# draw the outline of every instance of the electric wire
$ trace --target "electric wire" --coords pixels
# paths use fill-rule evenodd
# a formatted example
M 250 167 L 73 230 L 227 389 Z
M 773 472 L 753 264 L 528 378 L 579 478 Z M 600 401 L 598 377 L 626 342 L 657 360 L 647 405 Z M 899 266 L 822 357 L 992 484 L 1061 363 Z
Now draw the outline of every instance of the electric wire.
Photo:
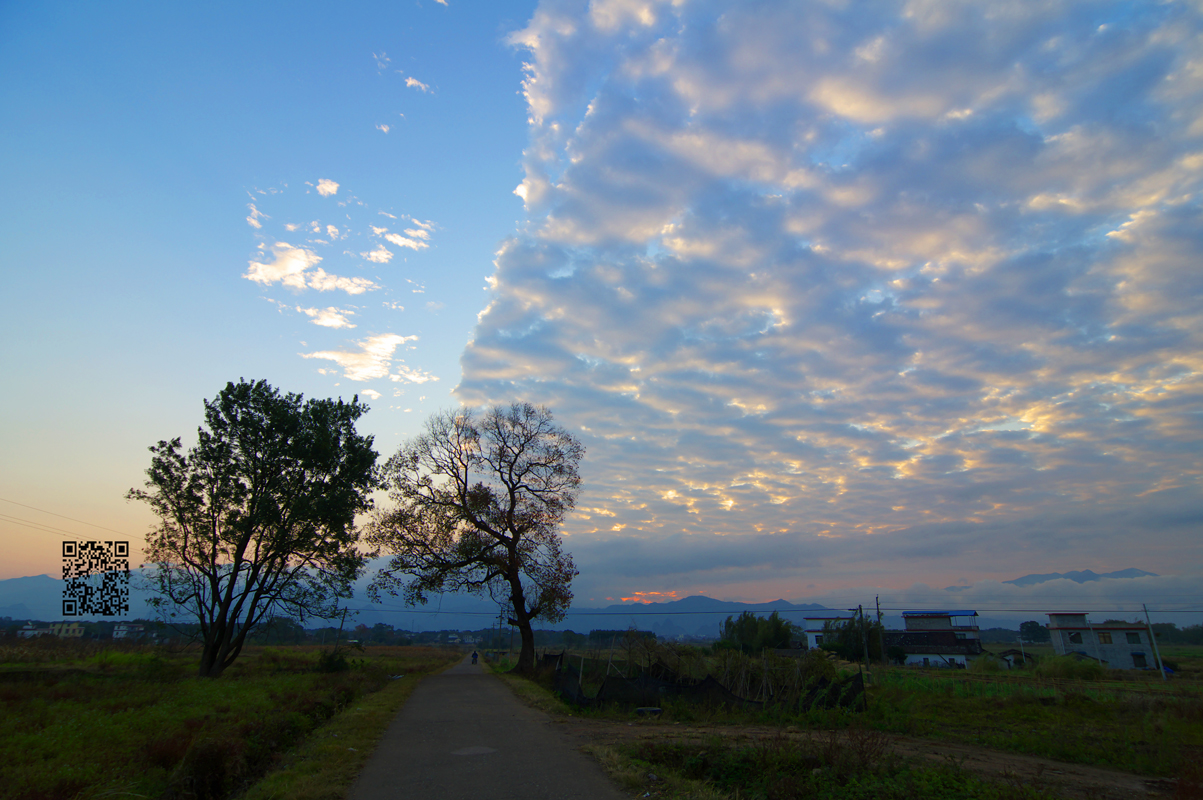
M 89 522 L 28 505 L 0 497 L 0 501 L 13 504 L 25 508 L 65 519 L 94 527 L 124 536 L 129 534 L 90 522 Z

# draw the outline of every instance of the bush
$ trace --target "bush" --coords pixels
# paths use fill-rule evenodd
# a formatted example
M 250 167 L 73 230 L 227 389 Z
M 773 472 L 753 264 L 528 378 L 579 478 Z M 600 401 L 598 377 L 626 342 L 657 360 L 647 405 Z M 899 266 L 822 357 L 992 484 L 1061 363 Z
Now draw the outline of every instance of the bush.
M 971 662 L 968 668 L 970 672 L 977 673 L 995 673 L 1001 671 L 1001 666 L 996 658 L 988 654 L 984 654 Z
M 338 650 L 322 650 L 319 656 L 318 663 L 318 672 L 330 673 L 347 671 L 351 667 L 344 653 Z
M 1073 680 L 1102 680 L 1106 674 L 1105 668 L 1097 662 L 1077 659 L 1070 656 L 1060 656 L 1043 660 L 1034 669 L 1032 674 L 1043 678 Z

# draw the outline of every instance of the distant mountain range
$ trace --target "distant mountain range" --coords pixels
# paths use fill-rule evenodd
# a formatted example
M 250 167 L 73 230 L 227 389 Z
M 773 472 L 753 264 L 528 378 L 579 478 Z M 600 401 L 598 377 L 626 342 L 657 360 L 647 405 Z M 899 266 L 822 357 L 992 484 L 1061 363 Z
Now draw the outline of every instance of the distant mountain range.
M 668 637 L 684 634 L 713 635 L 726 618 L 747 611 L 762 615 L 777 611 L 790 622 L 800 623 L 809 612 L 826 610 L 822 605 L 793 603 L 783 600 L 752 604 L 719 600 L 703 596 L 692 596 L 676 601 L 646 604 L 614 604 L 599 608 L 573 607 L 559 624 L 545 626 L 559 630 L 569 629 L 582 632 L 598 629 L 624 630 L 632 626 Z M 349 604 L 357 612 L 352 623 L 372 625 L 382 622 L 400 629 L 427 630 L 477 630 L 487 628 L 497 617 L 497 606 L 490 601 L 468 595 L 448 595 L 433 598 L 426 606 L 410 609 L 393 602 L 378 605 L 367 601 L 361 590 Z M 54 621 L 66 619 L 62 613 L 63 581 L 46 575 L 0 580 L 0 617 Z M 154 618 L 146 594 L 130 586 L 130 612 L 121 618 Z M 308 627 L 316 627 L 321 621 L 307 622 Z M 80 619 L 104 619 L 97 615 Z
M 1106 579 L 1116 579 L 1135 578 L 1147 576 L 1159 577 L 1157 574 L 1134 568 L 1129 568 L 1103 574 L 1097 574 L 1090 570 L 1043 574 L 1031 574 L 1012 580 L 1002 582 L 1019 586 L 1029 586 L 1060 579 L 1068 579 L 1079 584 Z
M 559 624 L 545 626 L 550 629 L 586 632 L 593 630 L 624 630 L 632 626 L 669 638 L 683 634 L 713 636 L 728 616 L 737 616 L 745 611 L 764 616 L 775 611 L 789 621 L 799 625 L 807 614 L 831 610 L 819 604 L 790 602 L 782 599 L 763 603 L 744 603 L 701 596 L 691 596 L 679 600 L 647 604 L 629 603 L 613 604 L 603 607 L 573 607 Z M 349 605 L 357 612 L 352 623 L 372 625 L 383 622 L 399 629 L 426 630 L 477 630 L 488 628 L 497 618 L 497 607 L 491 601 L 467 595 L 448 595 L 433 598 L 426 606 L 409 609 L 394 601 L 383 604 L 369 603 L 360 587 Z M 62 613 L 63 581 L 46 575 L 0 580 L 0 617 L 54 621 L 65 619 Z M 1004 583 L 1025 587 L 1060 579 L 1083 583 L 1108 579 L 1138 578 L 1157 574 L 1133 568 L 1102 574 L 1088 570 L 1063 573 L 1031 574 Z M 130 613 L 123 618 L 154 618 L 146 594 L 130 586 Z M 317 627 L 321 621 L 307 621 L 308 627 Z M 900 624 L 900 620 L 887 619 L 887 624 Z M 971 587 L 949 587 L 961 591 Z

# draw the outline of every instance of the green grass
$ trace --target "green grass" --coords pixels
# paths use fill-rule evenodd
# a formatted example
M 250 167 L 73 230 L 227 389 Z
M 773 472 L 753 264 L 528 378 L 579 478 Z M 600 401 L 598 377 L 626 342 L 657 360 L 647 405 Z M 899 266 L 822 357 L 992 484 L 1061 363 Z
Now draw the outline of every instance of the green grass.
M 954 764 L 940 765 L 916 764 L 889 755 L 887 738 L 862 726 L 806 740 L 796 741 L 782 737 L 736 747 L 718 738 L 702 743 L 644 741 L 616 748 L 607 765 L 626 789 L 661 797 L 690 798 L 705 790 L 711 797 L 783 800 L 814 798 L 821 800 L 910 800 L 914 798 L 947 797 L 988 800 L 1053 797 L 1037 788 L 982 780 Z
M 151 797 L 173 794 L 204 798 L 224 798 L 245 788 L 279 762 L 281 754 L 364 697 L 392 683 L 388 676 L 404 671 L 410 676 L 440 668 L 458 655 L 422 648 L 374 648 L 357 658 L 349 670 L 336 673 L 316 672 L 317 648 L 269 648 L 245 654 L 220 680 L 194 678 L 195 654 L 173 655 L 143 648 L 84 651 L 71 658 L 58 651 L 50 661 L 20 660 L 21 670 L 0 670 L 0 700 L 6 711 L 0 719 L 0 761 L 4 766 L 6 796 L 31 800 L 77 800 L 118 794 Z
M 751 711 L 706 708 L 681 701 L 665 700 L 661 721 L 721 725 L 795 725 L 812 729 L 846 728 L 862 723 L 881 731 L 971 744 L 1064 761 L 1109 767 L 1139 774 L 1168 777 L 1181 774 L 1203 748 L 1203 647 L 1166 648 L 1165 654 L 1181 667 L 1173 680 L 1163 682 L 1157 672 L 1086 669 L 1054 657 L 1050 646 L 1043 654 L 1044 670 L 987 671 L 873 667 L 868 714 L 840 709 L 799 712 L 787 705 Z M 727 653 L 701 658 L 691 651 L 682 660 L 689 672 L 721 675 L 723 670 L 755 687 L 766 673 L 775 686 L 788 686 L 791 668 L 786 659 L 749 659 Z M 630 708 L 574 709 L 575 714 L 605 718 L 630 717 Z M 586 673 L 586 684 L 604 674 L 607 664 L 606 653 L 587 658 L 587 665 L 600 664 L 600 670 Z M 675 667 L 671 649 L 659 658 Z M 578 667 L 579 653 L 569 660 Z
M 277 768 L 249 789 L 239 800 L 342 800 L 356 779 L 391 722 L 415 688 L 423 672 L 392 680 L 383 690 L 359 699 L 295 748 L 281 756 Z M 452 652 L 443 669 L 457 662 L 461 654 Z

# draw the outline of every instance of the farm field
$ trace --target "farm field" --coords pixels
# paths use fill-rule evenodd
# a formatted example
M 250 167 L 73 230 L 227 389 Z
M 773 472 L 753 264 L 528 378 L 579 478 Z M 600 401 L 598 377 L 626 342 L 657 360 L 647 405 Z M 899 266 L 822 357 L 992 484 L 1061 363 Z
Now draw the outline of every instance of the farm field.
M 591 747 L 621 782 L 652 797 L 704 796 L 753 798 L 828 797 L 1058 797 L 1203 796 L 1199 769 L 1203 748 L 1203 648 L 1179 647 L 1162 654 L 1179 667 L 1172 680 L 1163 682 L 1155 672 L 1101 671 L 1087 679 L 1064 676 L 1049 650 L 1044 669 L 995 672 L 873 666 L 867 696 L 868 709 L 816 708 L 802 713 L 782 705 L 753 710 L 711 709 L 669 698 L 658 717 L 649 720 L 621 707 L 584 708 L 565 706 L 548 693 L 538 702 Z M 704 669 L 753 697 L 757 686 L 774 685 L 779 696 L 789 696 L 790 660 L 732 655 L 662 647 L 659 653 L 620 653 L 570 653 L 569 663 L 586 666 L 581 681 L 587 695 L 606 670 L 634 674 L 656 660 L 697 679 Z M 532 698 L 539 690 L 527 686 L 520 693 Z
M 219 800 L 244 792 L 267 773 L 285 767 L 297 768 L 291 751 L 340 714 L 368 714 L 382 703 L 395 710 L 420 676 L 443 668 L 463 657 L 460 651 L 421 647 L 371 647 L 346 653 L 346 662 L 322 656 L 322 647 L 250 647 L 219 680 L 195 678 L 196 652 L 173 653 L 147 646 L 121 646 L 43 639 L 0 647 L 0 701 L 6 711 L 0 721 L 0 763 L 5 764 L 3 796 L 25 800 L 85 800 L 96 797 L 171 797 Z M 345 738 L 336 749 L 342 781 L 354 777 L 358 763 L 370 755 Z M 319 792 L 289 792 L 289 796 L 327 796 Z

